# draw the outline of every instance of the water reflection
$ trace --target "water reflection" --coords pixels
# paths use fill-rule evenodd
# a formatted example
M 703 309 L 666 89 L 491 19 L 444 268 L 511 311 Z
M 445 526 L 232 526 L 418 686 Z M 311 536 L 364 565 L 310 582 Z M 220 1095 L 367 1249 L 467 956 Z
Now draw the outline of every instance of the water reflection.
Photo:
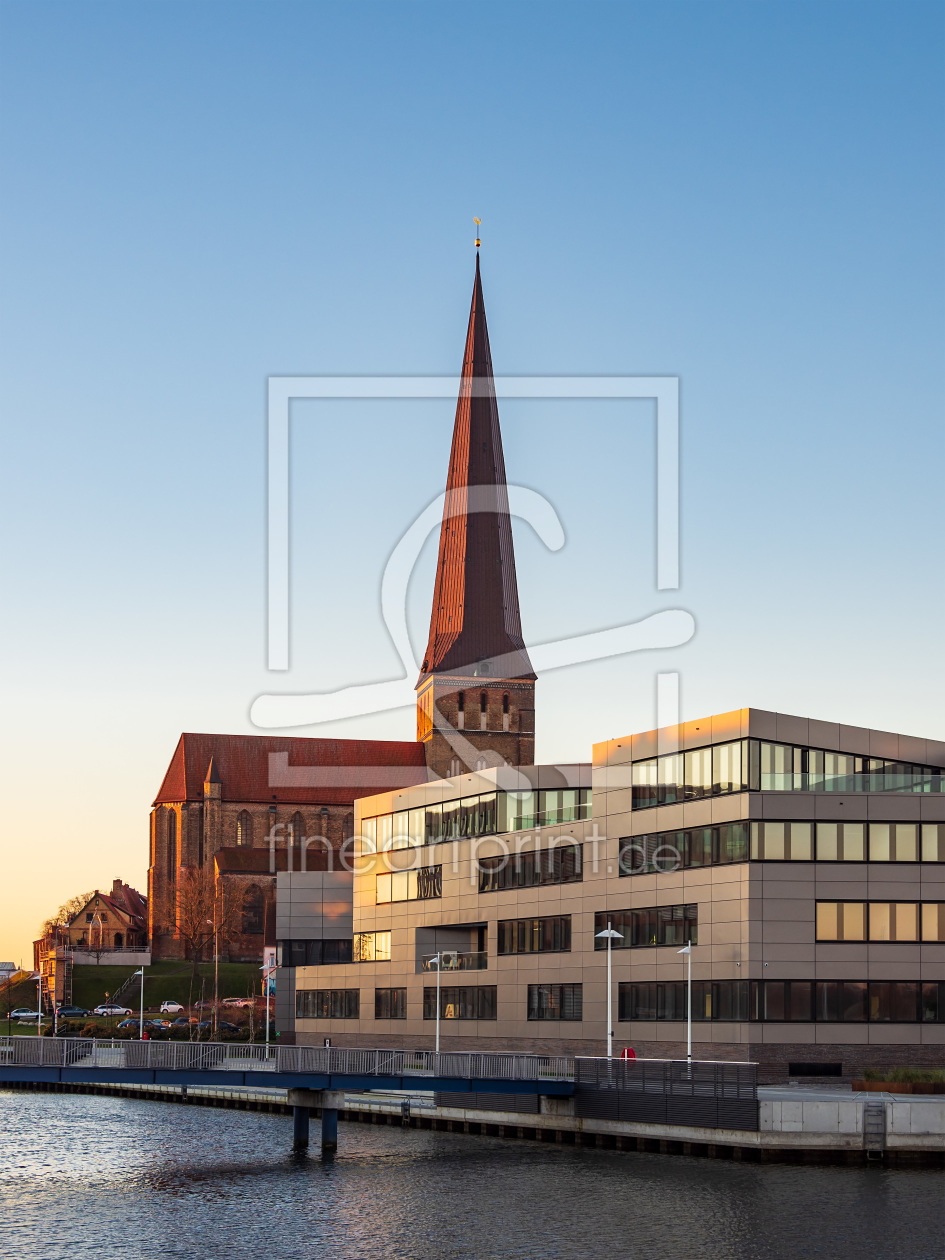
M 277 1256 L 284 1260 L 453 1260 L 605 1258 L 609 1260 L 745 1260 L 823 1256 L 829 1260 L 941 1260 L 942 1178 L 936 1172 L 751 1165 L 652 1155 L 635 1155 L 354 1124 L 341 1125 L 339 1153 L 331 1163 L 291 1154 L 291 1118 L 111 1098 L 0 1092 L 4 1141 L 0 1150 L 0 1230 L 4 1254 L 39 1260 L 79 1257 L 204 1257 Z

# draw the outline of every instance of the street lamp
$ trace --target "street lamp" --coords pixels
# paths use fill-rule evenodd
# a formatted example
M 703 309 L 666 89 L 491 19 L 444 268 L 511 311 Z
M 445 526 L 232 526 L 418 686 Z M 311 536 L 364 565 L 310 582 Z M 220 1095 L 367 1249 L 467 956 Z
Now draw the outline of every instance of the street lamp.
M 687 1060 L 689 1071 L 691 1076 L 692 1052 L 692 986 L 691 963 L 691 938 L 685 947 L 676 953 L 687 955 Z
M 273 961 L 269 963 L 264 963 L 260 970 L 264 972 L 264 981 L 266 997 L 265 1057 L 267 1062 L 269 1057 L 270 1027 L 270 977 L 273 971 L 279 969 L 279 965 Z
M 42 1013 L 42 973 L 40 969 L 33 978 L 37 980 L 37 1035 L 41 1035 Z
M 437 976 L 436 993 L 436 1024 L 435 1051 L 438 1055 L 440 1051 L 440 977 L 442 962 L 442 951 L 433 954 L 429 960 L 430 966 L 435 963 Z
M 213 914 L 213 919 L 206 922 L 212 925 L 214 940 L 214 997 L 213 1020 L 213 1032 L 215 1037 L 217 1035 L 218 1007 L 218 948 L 216 914 L 216 899 L 214 899 Z
M 132 974 L 140 976 L 140 1008 L 139 1031 L 139 1040 L 143 1040 L 144 990 L 144 969 L 143 966 Z
M 595 939 L 606 939 L 607 943 L 607 1058 L 611 1060 L 613 1056 L 612 1001 L 612 966 L 611 949 L 613 939 L 622 940 L 622 934 L 612 929 L 612 925 L 609 920 L 607 929 L 596 934 Z

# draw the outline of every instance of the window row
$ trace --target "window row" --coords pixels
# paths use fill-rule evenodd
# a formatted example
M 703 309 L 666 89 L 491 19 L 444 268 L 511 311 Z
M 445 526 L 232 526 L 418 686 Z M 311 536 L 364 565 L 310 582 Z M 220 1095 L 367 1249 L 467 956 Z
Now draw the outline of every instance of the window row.
M 851 1022 L 945 1023 L 945 982 L 893 981 L 776 981 L 694 981 L 692 987 L 692 1017 L 694 1021 Z M 618 1020 L 687 1020 L 687 985 L 683 982 L 621 983 L 618 989 Z
M 499 921 L 497 928 L 497 954 L 504 955 L 544 952 L 562 952 L 571 950 L 571 915 Z
M 332 940 L 310 939 L 312 940 L 284 940 L 277 942 L 277 964 L 282 967 L 294 967 L 345 964 L 352 961 L 352 939 Z
M 619 842 L 618 871 L 620 876 L 694 868 L 719 864 L 729 864 L 748 860 L 750 831 L 748 822 L 736 822 L 713 827 L 694 828 L 621 838 Z
M 594 948 L 598 951 L 607 949 L 608 940 L 598 938 L 598 933 L 610 928 L 620 934 L 621 940 L 611 938 L 612 949 L 667 945 L 682 946 L 688 942 L 698 944 L 698 918 L 697 905 L 693 903 L 683 905 L 615 911 L 595 912 Z
M 817 901 L 816 906 L 816 940 L 826 942 L 849 941 L 893 942 L 945 942 L 945 902 L 891 902 Z
M 478 859 L 480 893 L 551 884 L 578 882 L 582 880 L 582 850 L 580 845 L 570 843 L 524 853 L 486 857 Z
M 296 990 L 296 1017 L 309 1019 L 313 1018 L 324 1019 L 359 1019 L 359 989 L 341 989 L 319 990 Z
M 591 789 L 574 788 L 507 793 L 493 792 L 362 819 L 361 834 L 375 852 L 536 828 L 540 826 L 564 825 L 591 817 Z
M 618 868 L 620 876 L 669 871 L 752 860 L 776 861 L 885 862 L 945 862 L 945 823 L 845 822 L 797 820 L 791 821 L 767 820 L 670 831 L 620 838 Z
M 353 949 L 353 962 L 391 961 L 391 930 L 370 933 L 359 933 L 354 936 Z
M 442 895 L 442 868 L 438 865 L 409 871 L 381 874 L 376 877 L 376 904 L 440 898 Z
M 743 791 L 921 792 L 942 792 L 945 788 L 945 777 L 941 769 L 882 759 L 862 757 L 758 740 L 742 740 L 645 759 L 632 763 L 632 809 L 643 809 L 721 794 Z
M 527 1009 L 527 1018 L 531 1021 L 557 1020 L 562 1021 L 580 1021 L 583 1017 L 583 1009 L 582 984 L 533 984 L 528 986 Z
M 445 986 L 440 988 L 440 1019 L 471 1020 L 484 1019 L 494 1021 L 497 1017 L 497 993 L 496 986 Z M 425 987 L 423 993 L 423 1019 L 428 1020 L 435 1020 L 437 1011 L 437 989 L 433 987 Z

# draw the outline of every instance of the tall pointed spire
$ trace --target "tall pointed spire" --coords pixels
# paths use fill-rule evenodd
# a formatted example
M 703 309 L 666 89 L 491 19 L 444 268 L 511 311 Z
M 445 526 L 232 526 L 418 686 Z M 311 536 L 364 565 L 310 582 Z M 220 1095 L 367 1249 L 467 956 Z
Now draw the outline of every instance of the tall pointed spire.
M 535 679 L 522 634 L 505 469 L 478 254 L 449 466 L 429 637 L 420 682 L 430 674 Z
M 449 465 L 429 635 L 418 684 L 418 738 L 438 745 L 428 751 L 428 765 L 442 775 L 480 764 L 526 764 L 532 759 L 534 738 L 534 674 L 523 639 L 502 444 L 478 254 Z

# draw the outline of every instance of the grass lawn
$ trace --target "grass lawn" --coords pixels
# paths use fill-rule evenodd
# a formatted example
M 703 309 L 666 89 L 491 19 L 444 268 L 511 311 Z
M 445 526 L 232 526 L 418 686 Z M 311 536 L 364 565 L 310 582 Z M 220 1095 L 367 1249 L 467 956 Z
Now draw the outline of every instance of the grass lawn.
M 192 964 L 181 961 L 162 961 L 145 968 L 145 1006 L 157 1008 L 165 1000 L 176 1000 L 186 1006 L 201 999 L 212 1000 L 214 991 L 214 967 L 212 962 L 199 964 L 197 981 L 192 985 Z M 73 970 L 72 1004 L 91 1010 L 105 1001 L 105 993 L 112 995 L 136 968 L 128 966 L 114 966 L 76 965 Z M 242 997 L 260 993 L 261 972 L 257 964 L 220 963 L 219 968 L 219 998 Z M 37 986 L 35 981 L 25 980 L 4 995 L 0 1007 L 0 1023 L 10 1008 L 25 1007 L 36 1010 Z M 136 982 L 117 999 L 120 1004 L 131 1007 L 137 1012 L 140 999 Z
M 144 998 L 146 1007 L 157 1007 L 164 1001 L 175 1000 L 186 1006 L 201 999 L 212 1000 L 214 991 L 214 967 L 212 962 L 199 964 L 197 981 L 192 984 L 192 964 L 180 961 L 164 961 L 145 968 Z M 135 968 L 87 965 L 73 967 L 73 1004 L 91 1009 L 105 1001 L 105 992 L 114 993 Z M 241 997 L 260 992 L 260 969 L 254 964 L 220 963 L 219 968 L 219 998 Z M 137 983 L 117 1000 L 137 1010 L 139 1001 Z M 126 995 L 133 1000 L 125 1001 Z

